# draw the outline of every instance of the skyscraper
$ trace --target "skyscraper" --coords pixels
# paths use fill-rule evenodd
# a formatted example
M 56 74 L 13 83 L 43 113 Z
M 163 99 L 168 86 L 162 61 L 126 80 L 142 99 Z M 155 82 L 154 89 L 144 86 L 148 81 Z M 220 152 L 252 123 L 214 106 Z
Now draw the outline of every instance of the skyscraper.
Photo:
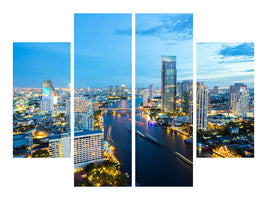
M 118 97 L 119 97 L 119 86 L 116 86 L 115 89 L 115 96 Z
M 199 82 L 197 82 L 196 99 L 196 108 L 197 112 L 196 115 L 197 125 L 197 129 L 201 129 L 206 130 L 207 128 L 207 119 L 208 101 L 208 90 L 206 86 L 205 86 L 203 81 Z
M 149 86 L 149 99 L 152 100 L 153 100 L 153 93 L 154 93 L 153 89 L 153 85 L 151 83 Z
M 52 95 L 45 95 L 47 96 L 42 96 L 42 98 L 40 104 L 40 108 L 42 112 L 52 112 L 54 110 L 53 97 Z
M 247 86 L 242 83 L 235 83 L 235 85 L 230 86 L 229 97 L 229 106 L 233 114 L 242 117 L 246 117 L 246 113 L 248 112 L 249 98 L 249 94 L 247 90 Z
M 49 95 L 54 96 L 54 87 L 52 85 L 52 81 L 50 80 L 46 80 L 48 81 L 43 81 L 43 96 L 48 96 Z
M 182 80 L 181 87 L 181 96 L 182 100 L 181 103 L 182 108 L 182 112 L 189 114 L 190 107 L 189 103 L 190 105 L 190 93 L 192 89 L 192 83 L 194 83 L 190 80 L 184 80 L 183 82 Z
M 113 86 L 109 86 L 109 96 L 112 97 L 113 95 Z
M 232 109 L 233 107 L 233 102 L 235 101 L 236 95 L 240 92 L 241 88 L 246 89 L 247 89 L 247 86 L 242 83 L 235 83 L 235 84 L 230 86 L 229 93 L 229 109 Z
M 125 85 L 122 85 L 121 88 L 121 96 L 122 98 L 126 98 L 126 92 Z
M 52 85 L 52 81 L 50 80 L 48 80 L 43 82 L 43 95 L 40 103 L 41 111 L 44 112 L 50 112 L 54 110 L 54 87 Z
M 176 108 L 176 102 L 175 104 L 176 96 L 176 56 L 163 56 L 161 57 L 162 65 L 162 87 L 161 91 L 162 105 L 162 111 L 165 112 L 175 112 Z
M 147 91 L 147 89 L 144 89 L 143 92 L 143 106 L 147 106 L 148 104 Z

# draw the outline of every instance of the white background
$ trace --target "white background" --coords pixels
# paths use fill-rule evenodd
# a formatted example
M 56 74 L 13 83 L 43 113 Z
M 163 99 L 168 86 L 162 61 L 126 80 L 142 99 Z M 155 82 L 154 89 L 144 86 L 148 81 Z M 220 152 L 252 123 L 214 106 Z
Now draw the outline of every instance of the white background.
M 1 140 L 0 144 L 1 160 L 0 178 L 1 182 L 1 199 L 104 199 L 168 199 L 266 199 L 267 195 L 266 188 L 267 173 L 266 162 L 266 113 L 266 55 L 266 22 L 267 16 L 264 1 L 229 1 L 225 0 L 220 2 L 214 1 L 171 1 L 167 0 L 159 1 L 133 1 L 129 2 L 125 0 L 88 1 L 76 1 L 72 3 L 68 1 L 51 1 L 47 0 L 41 1 L 10 1 L 6 3 L 0 2 L 0 29 L 1 103 L 0 115 L 1 119 Z M 255 159 L 194 159 L 194 187 L 170 187 L 152 188 L 144 187 L 115 188 L 109 187 L 103 188 L 73 188 L 73 159 L 12 159 L 12 49 L 12 42 L 72 42 L 73 49 L 73 27 L 74 13 L 194 13 L 194 42 L 255 42 Z

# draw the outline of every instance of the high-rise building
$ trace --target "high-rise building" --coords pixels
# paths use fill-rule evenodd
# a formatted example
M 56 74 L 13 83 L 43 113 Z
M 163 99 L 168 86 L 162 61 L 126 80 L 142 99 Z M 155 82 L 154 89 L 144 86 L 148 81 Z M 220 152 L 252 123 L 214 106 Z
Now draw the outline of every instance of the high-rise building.
M 109 86 L 109 95 L 110 97 L 113 96 L 113 86 Z
M 189 100 L 189 123 L 193 124 L 193 82 L 191 81 L 190 85 Z
M 153 84 L 150 84 L 149 87 L 149 99 L 152 100 L 153 100 L 154 91 L 153 90 Z
M 190 110 L 189 112 L 190 106 L 190 91 L 192 94 L 192 88 L 193 84 L 191 83 L 194 83 L 190 80 L 184 80 L 183 82 L 182 80 L 181 87 L 181 100 L 182 98 L 181 104 L 182 108 L 182 112 L 189 114 L 190 114 Z
M 197 82 L 196 99 L 196 111 L 197 129 L 207 130 L 207 120 L 208 102 L 208 90 L 206 86 L 205 86 L 203 81 L 199 82 Z
M 233 102 L 236 101 L 236 97 L 239 93 L 241 89 L 244 90 L 244 89 L 247 90 L 247 86 L 242 83 L 235 83 L 235 84 L 230 86 L 229 93 L 229 109 L 232 110 L 233 106 Z
M 162 105 L 162 111 L 165 112 L 175 112 L 176 108 L 176 101 L 175 103 L 176 97 L 176 56 L 163 56 L 161 57 L 162 65 L 162 87 L 161 91 Z
M 247 86 L 243 84 L 237 84 L 239 85 L 234 84 L 236 85 L 230 86 L 229 99 L 231 102 L 228 103 L 232 106 L 232 113 L 235 115 L 242 117 L 246 117 L 247 111 L 248 113 L 249 99 L 249 93 L 247 90 Z
M 69 158 L 71 153 L 71 143 L 70 134 L 68 133 L 64 133 L 59 136 L 55 136 L 50 138 L 49 141 L 49 150 L 50 158 Z
M 54 87 L 52 85 L 52 81 L 50 80 L 46 80 L 48 81 L 43 81 L 43 96 L 53 95 L 52 96 L 54 95 Z
M 218 94 L 218 86 L 214 86 L 213 92 L 214 94 Z
M 177 82 L 176 87 L 176 93 L 177 97 L 181 97 L 182 92 L 181 89 L 182 83 L 181 82 Z
M 116 86 L 115 89 L 115 96 L 118 97 L 119 97 L 119 86 Z
M 147 106 L 148 104 L 148 98 L 147 91 L 145 88 L 143 91 L 143 106 Z
M 48 95 L 46 96 L 42 96 L 41 102 L 40 103 L 40 107 L 42 112 L 52 112 L 54 110 L 53 97 L 52 95 Z
M 122 85 L 121 88 L 121 96 L 122 98 L 126 98 L 126 92 L 125 85 Z
M 89 131 L 75 132 L 74 135 L 74 166 L 77 170 L 77 168 L 82 168 L 88 164 L 92 162 L 100 162 L 104 161 L 104 133 L 103 133 L 99 130 L 95 130 L 93 131 Z

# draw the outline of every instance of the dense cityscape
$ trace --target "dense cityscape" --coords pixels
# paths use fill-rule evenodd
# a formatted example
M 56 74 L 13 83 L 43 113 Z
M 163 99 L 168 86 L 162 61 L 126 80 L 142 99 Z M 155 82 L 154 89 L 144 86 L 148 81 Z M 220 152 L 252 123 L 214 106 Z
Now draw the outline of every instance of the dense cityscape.
M 51 80 L 43 81 L 43 88 L 21 88 L 15 87 L 13 93 L 13 157 L 29 157 L 27 158 L 46 157 L 54 158 L 63 157 L 70 157 L 70 140 L 69 121 L 66 121 L 66 103 L 70 98 L 70 88 L 54 88 Z
M 75 89 L 74 110 L 74 169 L 74 186 L 123 186 L 130 185 L 130 181 L 129 176 L 130 168 L 124 169 L 122 173 L 120 169 L 121 165 L 120 160 L 117 159 L 114 153 L 119 142 L 115 143 L 113 139 L 114 137 L 111 131 L 111 126 L 114 125 L 115 117 L 126 116 L 130 115 L 131 111 L 131 107 L 128 108 L 121 106 L 117 108 L 111 107 L 113 106 L 131 99 L 131 89 L 127 89 L 124 84 L 120 86 L 110 86 L 106 88 L 90 89 L 89 87 L 86 89 Z M 111 125 L 107 125 L 108 117 L 114 117 Z M 127 135 L 129 131 L 125 128 Z
M 203 82 L 197 84 L 197 153 L 199 157 L 224 157 L 228 158 L 239 157 L 254 157 L 254 88 L 248 88 L 244 83 L 236 83 L 228 87 L 220 88 L 218 86 L 214 86 L 214 88 L 207 88 Z

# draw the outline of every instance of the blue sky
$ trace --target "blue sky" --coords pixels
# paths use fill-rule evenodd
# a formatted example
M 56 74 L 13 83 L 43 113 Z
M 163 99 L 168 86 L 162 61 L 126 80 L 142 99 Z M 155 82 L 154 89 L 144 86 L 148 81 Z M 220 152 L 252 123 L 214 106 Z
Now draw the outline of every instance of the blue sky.
M 70 43 L 33 43 L 30 42 L 26 43 L 13 43 L 13 87 L 20 87 L 43 88 L 43 80 L 51 80 L 54 87 L 67 87 L 70 82 Z
M 216 85 L 220 87 L 228 87 L 233 84 L 237 82 L 241 82 L 247 84 L 247 87 L 254 88 L 254 43 L 221 43 L 197 43 L 197 79 L 205 81 L 205 82 L 208 87 L 212 87 Z
M 136 83 L 136 87 L 148 87 L 149 84 L 153 84 L 155 88 L 161 86 L 161 56 L 164 55 L 176 56 L 177 81 L 188 80 L 193 80 L 193 14 L 136 14 Z
M 132 22 L 131 18 L 131 14 L 75 14 L 74 19 L 74 66 L 75 88 L 87 88 L 88 86 L 91 88 L 105 88 L 111 85 L 113 86 L 125 84 L 126 87 L 131 88 L 131 48 L 132 50 L 131 41 L 131 26 Z

